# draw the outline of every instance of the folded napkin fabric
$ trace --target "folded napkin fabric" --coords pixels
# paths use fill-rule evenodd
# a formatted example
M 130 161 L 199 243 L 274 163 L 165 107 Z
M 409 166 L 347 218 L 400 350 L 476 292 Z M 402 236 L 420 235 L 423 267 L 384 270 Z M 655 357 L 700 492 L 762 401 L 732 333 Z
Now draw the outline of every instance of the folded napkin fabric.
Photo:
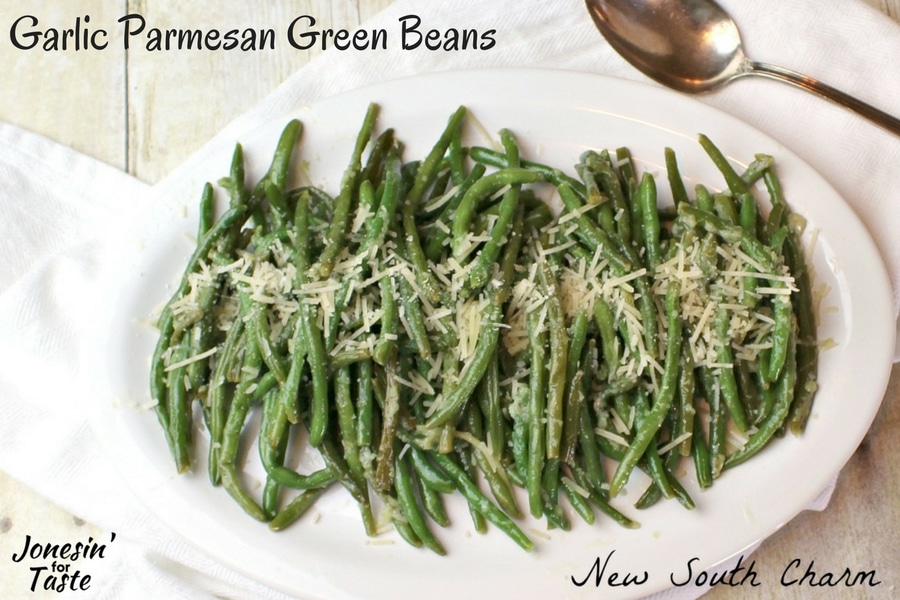
M 579 70 L 638 80 L 646 79 L 611 51 L 593 27 L 580 0 L 535 1 L 400 0 L 363 25 L 367 28 L 395 28 L 400 17 L 415 13 L 430 27 L 497 28 L 495 49 L 470 52 L 404 51 L 396 47 L 374 53 L 325 53 L 289 79 L 253 109 L 233 122 L 153 189 L 123 173 L 46 139 L 0 124 L 0 366 L 0 440 L 0 468 L 77 515 L 123 536 L 116 560 L 105 563 L 104 586 L 92 591 L 92 598 L 158 597 L 164 589 L 179 598 L 280 598 L 284 597 L 208 559 L 154 519 L 131 493 L 115 482 L 116 474 L 96 440 L 88 418 L 91 388 L 86 340 L 103 317 L 100 285 L 115 249 L 104 234 L 109 228 L 132 221 L 222 143 L 229 145 L 254 128 L 282 117 L 296 108 L 360 86 L 411 75 L 454 69 L 501 67 L 539 67 Z M 747 80 L 698 99 L 744 120 L 787 145 L 823 175 L 856 210 L 880 246 L 893 284 L 895 313 L 900 306 L 900 243 L 893 231 L 900 220 L 900 169 L 896 169 L 900 141 L 847 111 L 781 83 Z M 745 2 L 730 0 L 721 3 L 741 22 L 749 55 L 814 75 L 885 108 L 900 107 L 900 82 L 885 57 L 900 56 L 900 26 L 857 0 L 821 3 L 804 0 Z M 697 597 L 699 590 L 682 590 L 664 597 Z M 830 488 L 810 509 L 827 506 Z

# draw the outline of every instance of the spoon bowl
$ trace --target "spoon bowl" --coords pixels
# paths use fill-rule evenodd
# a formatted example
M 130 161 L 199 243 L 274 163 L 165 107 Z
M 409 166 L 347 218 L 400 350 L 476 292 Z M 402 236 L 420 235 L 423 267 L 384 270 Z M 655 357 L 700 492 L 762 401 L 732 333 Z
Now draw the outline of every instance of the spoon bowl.
M 854 111 L 894 134 L 900 135 L 900 120 L 860 100 L 815 79 L 784 68 L 751 60 L 744 52 L 740 33 L 731 16 L 712 0 L 586 0 L 586 6 L 597 28 L 616 52 L 647 76 L 668 87 L 687 93 L 708 92 L 740 77 L 755 75 L 784 81 L 828 99 Z

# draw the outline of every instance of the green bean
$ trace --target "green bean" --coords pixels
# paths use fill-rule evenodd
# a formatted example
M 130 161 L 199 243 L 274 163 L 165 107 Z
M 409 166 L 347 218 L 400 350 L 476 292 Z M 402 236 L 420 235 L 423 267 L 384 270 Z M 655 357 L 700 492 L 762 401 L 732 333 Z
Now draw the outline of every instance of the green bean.
M 294 150 L 303 130 L 303 125 L 298 119 L 291 119 L 283 130 L 276 146 L 270 166 L 266 174 L 258 185 L 263 186 L 267 183 L 273 183 L 279 190 L 285 188 Z
M 351 476 L 360 492 L 359 503 L 367 529 L 368 535 L 375 535 L 374 521 L 371 506 L 368 495 L 366 479 L 358 445 L 356 439 L 356 416 L 352 401 L 351 382 L 351 375 L 349 367 L 345 367 L 338 370 L 334 378 L 334 398 L 338 416 L 338 425 L 343 453 Z
M 679 424 L 677 428 L 677 432 L 673 437 L 687 436 L 678 446 L 679 452 L 672 451 L 673 456 L 679 454 L 685 457 L 690 455 L 694 434 L 694 417 L 696 410 L 693 402 L 696 388 L 695 377 L 695 365 L 689 345 L 686 341 L 682 359 L 683 363 L 681 369 L 679 380 L 678 395 L 679 406 L 678 410 Z
M 584 185 L 585 191 L 585 203 L 591 205 L 599 205 L 608 201 L 607 197 L 601 190 L 595 172 L 585 162 L 582 158 L 582 162 L 576 165 L 576 170 L 580 178 Z
M 374 431 L 374 416 L 373 363 L 371 359 L 365 359 L 357 363 L 356 370 L 357 375 L 356 398 L 356 413 L 357 417 L 356 428 L 357 444 L 361 447 L 369 447 L 373 443 Z
M 696 504 L 682 484 L 671 472 L 667 472 L 666 474 L 672 487 L 676 499 L 685 509 L 690 510 L 696 509 Z
M 445 474 L 432 464 L 425 451 L 415 446 L 410 446 L 409 453 L 418 478 L 425 486 L 435 491 L 447 494 L 452 492 L 455 488 L 454 484 Z
M 678 301 L 680 286 L 676 283 L 670 283 L 666 296 L 667 330 L 667 342 L 663 377 L 654 399 L 653 405 L 644 425 L 635 434 L 622 460 L 617 467 L 610 484 L 610 494 L 613 498 L 622 488 L 630 476 L 632 470 L 651 442 L 659 429 L 671 405 L 676 387 L 681 351 L 681 333 L 682 323 L 680 318 Z
M 653 176 L 645 172 L 640 181 L 638 189 L 638 197 L 641 207 L 643 239 L 646 252 L 647 266 L 653 271 L 660 263 L 660 225 L 657 207 L 657 190 Z
M 385 386 L 384 403 L 382 411 L 382 421 L 381 436 L 377 452 L 375 473 L 373 485 L 378 493 L 387 493 L 390 489 L 393 478 L 394 460 L 394 444 L 399 426 L 400 398 L 401 391 L 398 379 L 398 357 L 395 349 L 388 358 L 384 366 L 385 376 Z
M 528 315 L 528 334 L 531 352 L 531 363 L 529 383 L 529 416 L 528 461 L 525 471 L 530 510 L 533 517 L 538 518 L 543 514 L 543 505 L 541 495 L 541 480 L 545 455 L 545 428 L 543 423 L 546 406 L 547 371 L 545 367 L 546 361 L 546 350 L 548 334 L 545 324 L 540 321 L 540 311 L 534 311 Z
M 602 355 L 608 374 L 609 379 L 612 381 L 616 379 L 620 360 L 618 346 L 619 342 L 615 332 L 615 318 L 612 310 L 608 303 L 601 297 L 598 296 L 595 300 L 594 305 L 594 320 L 599 330 L 602 350 Z
M 681 204 L 678 209 L 679 216 L 687 219 L 689 223 L 697 225 L 710 232 L 718 235 L 728 242 L 739 242 L 741 247 L 754 261 L 758 262 L 766 273 L 776 273 L 776 259 L 771 251 L 755 237 L 748 234 L 737 225 L 730 225 L 715 215 L 708 212 L 686 204 Z
M 198 213 L 198 224 L 197 239 L 203 238 L 212 226 L 215 220 L 214 216 L 215 206 L 215 196 L 214 189 L 211 183 L 207 182 L 203 187 Z
M 701 146 L 706 152 L 725 179 L 726 183 L 733 194 L 736 196 L 749 192 L 749 188 L 747 182 L 737 173 L 728 160 L 718 147 L 705 135 L 701 134 L 698 138 Z
M 422 505 L 425 511 L 430 518 L 441 527 L 447 527 L 451 524 L 443 503 L 443 497 L 441 493 L 423 484 L 421 480 L 416 479 L 418 493 L 422 500 Z
M 726 450 L 725 446 L 727 433 L 728 413 L 726 405 L 722 397 L 720 386 L 711 368 L 704 365 L 699 368 L 700 378 L 706 400 L 710 409 L 709 436 L 709 448 L 712 478 L 717 478 L 721 473 L 724 463 Z
M 742 448 L 729 455 L 725 461 L 725 468 L 737 466 L 762 450 L 785 423 L 794 400 L 795 388 L 797 380 L 796 353 L 796 337 L 793 330 L 789 340 L 788 357 L 785 368 L 781 374 L 776 384 L 776 399 L 772 411 Z
M 654 505 L 663 498 L 663 495 L 655 481 L 651 481 L 637 502 L 634 503 L 634 507 L 640 510 L 644 510 Z
M 363 265 L 367 266 L 371 253 L 382 246 L 395 215 L 400 206 L 402 178 L 401 169 L 401 162 L 398 154 L 392 150 L 385 159 L 384 174 L 384 182 L 377 210 L 371 222 L 367 224 L 365 236 L 358 251 L 363 257 Z
M 699 411 L 695 410 L 692 441 L 691 448 L 691 454 L 695 468 L 695 472 L 698 484 L 701 489 L 708 489 L 712 484 L 713 478 L 711 458 Z
M 326 487 L 335 481 L 335 477 L 329 469 L 325 468 L 306 475 L 302 475 L 284 465 L 285 451 L 290 438 L 290 431 L 284 427 L 279 431 L 280 439 L 275 440 L 276 448 L 270 441 L 268 436 L 263 433 L 272 426 L 271 421 L 278 419 L 284 420 L 284 414 L 279 412 L 280 407 L 278 394 L 271 393 L 267 394 L 263 406 L 263 414 L 258 445 L 260 460 L 266 472 L 266 489 L 277 486 L 298 490 L 313 490 Z M 267 507 L 267 497 L 264 490 L 263 500 L 265 513 L 272 516 L 270 503 Z M 274 498 L 269 498 L 268 502 L 273 502 Z
M 589 498 L 592 504 L 598 508 L 605 514 L 621 526 L 628 529 L 635 529 L 640 528 L 640 523 L 631 519 L 612 506 L 609 502 L 596 491 L 591 491 Z
M 416 213 L 427 189 L 433 182 L 444 155 L 461 124 L 467 110 L 463 106 L 453 113 L 440 137 L 417 171 L 415 179 L 404 200 L 402 218 L 404 237 L 403 241 L 420 285 L 430 302 L 435 303 L 440 300 L 439 287 L 428 265 L 428 260 L 421 245 L 416 220 Z
M 697 507 L 687 491 L 679 481 L 667 470 L 661 474 L 666 478 L 673 491 L 673 496 L 686 510 L 692 510 Z M 664 497 L 660 491 L 660 487 L 654 483 L 651 484 L 635 505 L 635 508 L 642 509 L 648 508 Z
M 526 160 L 520 160 L 521 167 L 534 171 L 543 179 L 557 186 L 565 184 L 576 190 L 582 190 L 583 187 L 578 180 L 567 175 L 559 169 L 537 162 Z M 474 146 L 468 149 L 470 157 L 477 162 L 502 169 L 511 167 L 506 153 L 482 147 Z
M 618 250 L 606 232 L 592 223 L 580 209 L 583 205 L 569 185 L 563 184 L 557 188 L 561 198 L 567 210 L 575 214 L 574 220 L 579 226 L 576 234 L 587 246 L 591 253 L 599 251 L 601 255 L 609 261 L 616 273 L 621 274 L 630 272 L 632 265 Z
M 170 453 L 175 456 L 175 443 L 171 433 L 168 395 L 165 366 L 165 355 L 168 350 L 174 334 L 173 318 L 170 313 L 161 323 L 159 327 L 159 335 L 151 358 L 150 377 L 150 394 L 154 404 L 154 411 L 164 433 Z M 179 461 L 176 459 L 176 468 Z
M 721 397 L 727 407 L 736 427 L 742 432 L 746 432 L 749 426 L 747 417 L 741 399 L 738 388 L 733 365 L 734 361 L 731 344 L 730 325 L 731 317 L 728 311 L 720 304 L 716 309 L 714 326 L 718 343 L 717 362 L 721 365 L 714 370 L 719 386 Z
M 309 317 L 309 308 L 303 308 L 301 304 L 294 326 L 293 339 L 293 350 L 282 390 L 282 401 L 284 413 L 291 422 L 299 422 L 299 407 L 296 403 L 298 390 L 307 354 L 309 350 L 306 333 Z M 295 238 L 293 252 L 293 262 L 296 269 L 295 287 L 300 288 L 306 283 L 310 259 L 310 194 L 306 192 L 297 195 L 294 218 Z
M 508 186 L 518 186 L 535 182 L 539 180 L 539 176 L 535 172 L 522 168 L 511 167 L 486 175 L 477 181 L 467 190 L 455 212 L 451 228 L 452 232 L 451 245 L 453 257 L 460 261 L 464 260 L 469 253 L 469 242 L 467 237 L 479 203 L 491 195 Z M 513 200 L 507 205 L 514 207 L 515 203 L 514 195 L 509 197 Z M 506 211 L 511 217 L 512 209 Z
M 814 396 L 818 388 L 817 377 L 818 351 L 815 316 L 812 308 L 811 291 L 807 273 L 800 270 L 794 270 L 801 275 L 795 275 L 795 279 L 798 283 L 797 301 L 794 303 L 796 318 L 798 325 L 796 357 L 797 367 L 797 387 L 789 421 L 791 430 L 796 435 L 801 434 L 804 430 L 811 412 Z M 791 249 L 792 253 L 799 251 Z
M 600 153 L 589 151 L 582 155 L 582 160 L 586 160 L 589 166 L 595 173 L 600 183 L 602 190 L 609 199 L 609 205 L 600 207 L 602 211 L 607 211 L 614 225 L 608 229 L 609 234 L 619 237 L 624 245 L 628 246 L 632 243 L 631 234 L 630 210 L 617 174 L 613 169 L 607 150 Z
M 219 471 L 223 487 L 249 515 L 261 521 L 268 521 L 268 515 L 258 503 L 250 495 L 241 483 L 235 463 L 242 431 L 244 427 L 249 409 L 249 397 L 246 389 L 253 383 L 254 373 L 258 371 L 262 364 L 262 359 L 257 346 L 253 340 L 247 338 L 242 371 L 245 375 L 235 391 L 224 427 L 219 458 Z
M 479 475 L 480 471 L 475 463 L 473 454 L 474 450 L 470 445 L 457 445 L 453 448 L 452 453 L 442 453 L 442 455 L 451 455 L 465 474 L 469 481 L 473 482 L 476 486 L 480 487 Z M 488 533 L 488 527 L 489 523 L 478 504 L 471 502 L 467 500 L 468 507 L 474 529 L 477 533 L 484 534 Z
M 266 431 L 269 422 L 273 417 L 272 413 L 277 411 L 279 400 L 277 392 L 265 394 L 260 427 L 262 431 L 258 438 L 257 448 L 265 469 L 267 465 L 283 465 L 286 456 L 287 446 L 290 438 L 288 429 L 284 428 L 282 435 L 275 445 L 270 444 L 268 438 L 262 432 Z M 269 518 L 274 518 L 278 511 L 279 497 L 282 485 L 268 472 L 263 490 L 261 507 Z
M 314 446 L 320 446 L 328 426 L 328 366 L 323 333 L 317 323 L 315 307 L 305 302 L 300 302 L 294 339 L 295 346 L 300 342 L 305 354 L 306 362 L 310 370 L 312 382 L 312 393 L 310 405 L 309 441 Z M 294 264 L 297 272 L 295 286 L 302 289 L 307 280 L 307 269 L 310 262 L 309 235 L 309 194 L 302 194 L 297 200 L 294 225 L 296 230 L 294 253 Z M 299 371 L 290 373 L 301 368 L 301 356 L 294 359 L 287 376 L 292 379 L 291 391 L 285 391 L 285 407 L 290 408 L 287 399 L 293 388 L 293 381 L 299 381 Z M 288 411 L 288 418 L 297 418 L 297 413 Z
M 429 417 L 425 424 L 426 428 L 433 429 L 441 426 L 453 420 L 460 414 L 464 404 L 468 401 L 488 367 L 492 356 L 496 350 L 499 339 L 499 328 L 501 316 L 501 307 L 496 301 L 491 301 L 485 311 L 474 353 L 464 367 L 457 382 L 446 393 L 439 405 Z
M 559 458 L 563 429 L 567 366 L 568 338 L 558 283 L 548 263 L 544 261 L 537 272 L 541 286 L 547 298 L 547 326 L 549 330 L 549 356 L 547 377 L 546 436 L 546 455 L 549 460 Z
M 740 177 L 746 182 L 748 186 L 752 186 L 756 182 L 763 177 L 766 171 L 771 169 L 775 161 L 771 155 L 761 154 L 756 154 L 753 161 L 747 167 Z
M 383 179 L 388 156 L 397 150 L 395 132 L 393 128 L 387 128 L 374 139 L 366 164 L 362 168 L 359 175 L 359 182 L 370 181 L 374 188 Z
M 602 463 L 593 421 L 587 404 L 583 403 L 579 412 L 579 438 L 585 472 L 590 489 L 598 493 L 606 494 L 605 487 L 606 483 L 603 464 Z
M 734 202 L 734 198 L 730 194 L 724 193 L 715 193 L 713 196 L 715 210 L 720 219 L 731 226 L 739 225 L 739 218 L 737 209 Z
M 755 198 L 752 194 L 748 193 L 740 196 L 740 208 L 739 217 L 740 225 L 748 235 L 759 237 L 757 230 L 759 221 L 758 206 Z M 757 278 L 751 276 L 744 278 L 744 289 L 743 300 L 744 304 L 751 307 L 755 307 L 757 303 Z M 752 266 L 749 266 L 749 270 L 754 270 Z
M 499 208 L 499 215 L 490 232 L 488 240 L 474 259 L 469 271 L 470 277 L 469 282 L 474 290 L 487 284 L 492 274 L 493 266 L 500 254 L 503 243 L 508 236 L 516 216 L 519 200 L 521 184 L 510 184 L 509 189 L 503 194 Z M 510 158 L 510 164 L 519 165 L 518 150 L 509 130 L 502 130 L 501 135 Z M 464 203 L 468 194 L 462 198 Z
M 226 384 L 227 372 L 232 368 L 232 364 L 236 359 L 244 330 L 244 321 L 236 318 L 226 334 L 225 340 L 220 348 L 215 366 L 212 373 L 208 395 L 209 411 L 209 421 L 208 426 L 210 438 L 208 465 L 210 480 L 214 485 L 219 484 L 219 459 L 220 449 L 223 443 L 224 429 L 227 416 L 226 397 Z
M 499 362 L 498 353 L 494 352 L 480 384 L 480 393 L 476 396 L 479 398 L 482 412 L 487 423 L 486 430 L 486 441 L 494 459 L 499 460 L 502 454 L 505 443 L 505 425 L 501 402 L 499 386 Z
M 528 441 L 530 429 L 530 418 L 527 406 L 529 392 L 523 388 L 514 403 L 515 411 L 514 413 L 511 406 L 510 412 L 513 419 L 513 424 L 510 442 L 513 458 L 513 470 L 518 478 L 524 481 L 526 477 L 528 460 Z
M 322 487 L 305 490 L 296 496 L 272 518 L 268 525 L 269 529 L 273 531 L 282 531 L 300 519 L 318 500 L 329 488 L 329 486 L 322 486 Z
M 566 396 L 563 429 L 559 455 L 562 462 L 569 463 L 574 460 L 578 442 L 578 432 L 580 424 L 580 411 L 585 399 L 583 380 L 583 372 L 581 368 L 581 357 L 586 342 L 588 329 L 590 322 L 587 310 L 583 309 L 577 312 L 570 325 L 569 338 L 569 346 L 567 350 L 566 381 Z
M 271 223 L 269 227 L 269 233 L 279 239 L 286 239 L 286 225 L 289 219 L 285 190 L 271 181 L 266 181 L 263 187 L 264 193 L 269 205 L 269 210 L 268 212 L 271 216 Z
M 269 518 L 267 514 L 251 495 L 246 491 L 239 480 L 239 476 L 233 464 L 220 464 L 221 481 L 223 486 L 243 510 L 250 516 L 259 521 L 266 522 Z
M 279 383 L 283 385 L 287 377 L 285 370 L 284 360 L 275 349 L 271 338 L 268 317 L 262 303 L 256 303 L 249 317 L 249 325 L 255 338 L 255 342 L 260 349 L 263 360 L 269 370 Z
M 735 363 L 733 369 L 740 397 L 740 403 L 747 418 L 748 424 L 752 424 L 759 411 L 760 392 L 757 388 L 757 382 L 755 377 L 755 373 L 751 372 L 753 361 L 748 358 L 739 357 Z
M 399 281 L 401 302 L 404 310 L 406 329 L 407 335 L 414 343 L 420 356 L 425 359 L 431 358 L 432 354 L 431 344 L 422 311 L 421 300 L 409 281 L 401 277 Z
M 674 494 L 657 447 L 657 435 L 654 433 L 644 452 L 643 457 L 646 463 L 646 468 L 654 483 L 665 498 L 671 498 Z M 643 390 L 637 390 L 635 394 L 635 402 L 636 414 L 635 425 L 639 431 L 644 427 L 648 426 L 647 421 L 650 409 L 648 398 Z
M 380 278 L 379 283 L 382 311 L 380 336 L 374 350 L 373 358 L 379 365 L 385 365 L 396 350 L 399 327 L 399 308 L 397 304 L 397 297 L 394 278 L 390 275 Z
M 568 477 L 563 476 L 561 479 L 562 489 L 569 503 L 579 516 L 589 525 L 595 524 L 595 515 L 588 499 L 581 493 L 587 491 L 577 486 L 574 481 Z
M 816 387 L 816 324 L 798 217 L 791 214 L 769 156 L 760 155 L 741 173 L 705 135 L 699 142 L 725 179 L 728 191 L 714 194 L 699 184 L 691 201 L 674 152 L 665 148 L 665 169 L 675 206 L 659 208 L 654 175 L 638 171 L 628 149 L 582 151 L 573 177 L 559 169 L 523 158 L 512 130 L 499 129 L 502 152 L 463 144 L 464 106 L 453 113 L 432 148 L 422 160 L 403 160 L 403 145 L 390 128 L 374 136 L 377 105 L 370 104 L 335 195 L 310 185 L 287 189 L 302 124 L 294 120 L 282 131 L 267 173 L 250 189 L 246 188 L 243 149 L 236 144 L 228 175 L 218 182 L 228 193 L 228 208 L 216 219 L 213 186 L 206 184 L 200 199 L 196 245 L 157 323 L 159 334 L 150 365 L 150 392 L 175 465 L 189 466 L 194 402 L 198 402 L 209 433 L 209 478 L 224 488 L 245 511 L 279 531 L 297 520 L 337 481 L 357 503 L 367 535 L 375 535 L 374 499 L 388 505 L 397 534 L 414 546 L 446 553 L 431 524 L 450 525 L 443 497 L 458 491 L 466 501 L 476 532 L 486 532 L 491 523 L 528 551 L 534 545 L 516 523 L 524 512 L 562 531 L 571 528 L 568 506 L 588 524 L 596 521 L 595 508 L 627 528 L 640 526 L 610 504 L 639 468 L 652 480 L 635 506 L 644 509 L 669 496 L 689 510 L 696 505 L 678 478 L 689 455 L 701 490 L 724 471 L 753 457 L 784 431 L 802 432 Z M 732 311 L 722 284 L 732 268 L 722 250 L 738 245 L 745 263 L 740 303 L 775 320 L 771 330 L 732 341 Z M 712 305 L 713 356 L 694 357 L 695 324 L 682 305 L 695 299 L 667 267 L 683 259 L 676 269 L 698 270 L 696 295 Z M 262 411 L 255 441 L 265 476 L 259 501 L 246 485 L 240 462 L 255 410 Z M 326 467 L 303 475 L 291 466 L 287 448 L 299 443 L 317 449 Z M 462 303 L 476 303 L 482 321 L 471 353 L 461 347 Z M 259 267 L 272 267 L 293 278 L 290 286 L 258 288 Z M 763 179 L 773 208 L 764 219 L 750 188 Z M 739 344 L 770 343 L 754 360 L 735 354 Z M 558 218 L 539 194 L 555 188 L 564 207 Z M 726 442 L 731 426 L 750 436 L 743 448 L 733 451 Z M 516 487 L 527 497 L 527 512 L 517 506 Z M 767 280 L 775 293 L 760 294 L 757 285 Z M 608 482 L 604 461 L 618 463 Z M 641 322 L 640 334 L 630 325 L 635 315 Z
M 327 235 L 327 241 L 314 269 L 319 277 L 326 278 L 330 275 L 339 254 L 343 248 L 358 183 L 359 174 L 362 168 L 361 157 L 366 146 L 370 141 L 380 107 L 373 103 L 368 108 L 362 125 L 358 133 L 350 161 L 342 176 L 340 193 L 335 200 L 334 214 Z
M 415 548 L 423 548 L 423 542 L 418 537 L 410 525 L 401 514 L 395 514 L 392 519 L 394 527 L 402 539 Z
M 229 207 L 233 207 L 246 204 L 248 196 L 245 186 L 245 174 L 243 148 L 241 144 L 237 143 L 233 150 L 229 171 L 229 175 L 218 180 L 217 184 L 227 191 L 229 198 Z
M 300 422 L 301 412 L 299 393 L 306 363 L 307 349 L 304 325 L 305 317 L 301 317 L 296 321 L 293 338 L 293 348 L 289 367 L 284 383 L 281 388 L 281 412 L 285 417 L 287 422 L 294 423 Z
M 673 195 L 673 199 L 676 206 L 681 203 L 690 201 L 678 164 L 677 158 L 673 149 L 668 147 L 664 149 L 664 153 L 668 183 Z
M 438 555 L 445 555 L 447 551 L 429 528 L 421 512 L 416 494 L 415 486 L 408 459 L 398 455 L 394 471 L 395 473 L 394 482 L 400 507 L 408 523 L 422 543 Z
M 372 512 L 365 482 L 358 481 L 340 450 L 335 432 L 329 430 L 318 449 L 327 469 L 350 494 L 355 499 L 360 510 L 365 530 L 370 535 L 374 535 L 376 531 L 376 526 Z
M 436 226 L 430 234 L 426 244 L 425 253 L 429 260 L 438 261 L 444 249 L 450 242 L 451 233 L 448 224 L 452 222 L 454 213 L 465 194 L 472 185 L 483 177 L 487 168 L 481 163 L 476 163 L 463 181 L 456 185 L 456 190 L 444 205 L 442 211 L 435 220 L 435 224 L 440 223 L 442 227 Z
M 560 529 L 568 532 L 571 528 L 571 523 L 559 504 L 555 500 L 551 499 L 545 488 L 541 492 L 541 500 L 543 508 L 543 513 L 547 521 L 547 529 Z
M 435 454 L 434 458 L 438 465 L 453 481 L 457 488 L 470 504 L 474 505 L 481 514 L 507 535 L 518 545 L 526 551 L 533 551 L 533 543 L 508 515 L 507 515 L 494 504 L 483 494 L 475 483 L 466 475 L 465 471 L 448 456 L 443 454 Z
M 793 309 L 790 296 L 786 294 L 777 294 L 773 301 L 773 318 L 775 322 L 772 333 L 772 346 L 766 371 L 767 377 L 771 382 L 778 379 L 785 364 L 787 357 L 789 341 L 792 327 Z
M 521 517 L 521 512 L 518 506 L 511 486 L 505 472 L 498 461 L 492 461 L 490 452 L 484 445 L 479 443 L 484 437 L 482 417 L 480 409 L 475 403 L 468 404 L 465 416 L 467 432 L 474 440 L 467 437 L 462 438 L 470 443 L 473 461 L 482 474 L 497 503 L 506 513 L 515 518 Z
M 172 355 L 172 363 L 169 367 L 167 387 L 168 391 L 168 407 L 170 434 L 173 444 L 173 451 L 178 472 L 183 473 L 190 468 L 191 461 L 188 449 L 190 444 L 190 438 L 192 423 L 192 414 L 190 398 L 185 387 L 186 366 L 177 366 L 187 358 L 190 342 L 190 336 L 183 336 Z

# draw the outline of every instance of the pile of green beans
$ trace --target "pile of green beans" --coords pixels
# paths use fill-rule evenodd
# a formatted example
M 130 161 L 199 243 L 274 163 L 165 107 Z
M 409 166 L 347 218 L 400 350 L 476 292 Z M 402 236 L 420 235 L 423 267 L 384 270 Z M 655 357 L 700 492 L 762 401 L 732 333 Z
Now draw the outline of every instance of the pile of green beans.
M 692 509 L 695 504 L 677 475 L 689 460 L 700 488 L 757 453 L 786 430 L 802 433 L 816 388 L 816 326 L 799 225 L 784 199 L 771 157 L 759 156 L 740 173 L 704 135 L 699 141 L 724 177 L 723 191 L 686 190 L 673 152 L 666 148 L 664 164 L 675 205 L 658 207 L 655 177 L 638 171 L 627 150 L 584 152 L 573 174 L 522 158 L 513 132 L 502 129 L 493 148 L 463 144 L 464 106 L 453 113 L 429 154 L 408 161 L 393 129 L 379 129 L 377 104 L 367 110 L 336 195 L 312 185 L 293 185 L 302 123 L 293 120 L 284 128 L 268 170 L 258 182 L 245 182 L 243 148 L 237 144 L 228 175 L 218 182 L 229 203 L 219 210 L 214 186 L 207 183 L 202 193 L 197 244 L 172 298 L 161 311 L 149 380 L 155 411 L 179 473 L 192 469 L 201 422 L 209 436 L 207 466 L 211 484 L 223 487 L 248 514 L 278 531 L 299 520 L 331 486 L 342 486 L 357 502 L 367 536 L 379 535 L 389 524 L 411 545 L 445 553 L 435 529 L 449 526 L 444 496 L 458 492 L 468 504 L 475 528 L 483 533 L 491 523 L 528 551 L 534 544 L 519 526 L 526 512 L 551 528 L 569 530 L 573 513 L 591 525 L 599 512 L 628 529 L 639 525 L 612 505 L 637 468 L 649 477 L 639 509 L 669 497 Z M 721 248 L 739 248 L 761 276 L 744 276 L 743 302 L 772 325 L 758 342 L 758 361 L 735 355 L 742 343 L 730 329 L 734 308 L 721 297 Z M 684 316 L 685 292 L 679 280 L 666 277 L 663 266 L 687 246 L 699 247 L 700 297 L 715 307 L 709 321 L 716 340 L 712 365 L 690 347 L 700 325 Z M 252 287 L 254 268 L 275 267 L 287 281 L 279 303 Z M 252 441 L 267 475 L 260 492 L 253 492 L 242 462 Z M 614 294 L 594 293 L 587 302 L 573 301 L 570 277 L 579 272 L 587 290 L 613 281 Z M 300 473 L 289 449 L 320 454 L 321 469 Z M 465 302 L 478 317 L 475 327 L 460 322 Z M 251 410 L 261 414 L 257 439 L 249 439 Z M 542 196 L 557 193 L 563 208 L 556 216 Z M 767 283 L 783 293 L 756 293 L 768 274 L 779 274 Z M 756 196 L 768 192 L 768 213 L 759 209 Z M 316 289 L 330 289 L 330 302 L 316 301 Z

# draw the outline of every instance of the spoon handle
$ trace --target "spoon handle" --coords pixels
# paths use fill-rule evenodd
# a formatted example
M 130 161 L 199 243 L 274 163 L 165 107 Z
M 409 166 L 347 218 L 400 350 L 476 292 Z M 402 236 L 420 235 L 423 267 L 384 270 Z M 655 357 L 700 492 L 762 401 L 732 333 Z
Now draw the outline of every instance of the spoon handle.
M 895 135 L 900 135 L 900 119 L 882 111 L 858 99 L 813 78 L 787 69 L 764 63 L 750 62 L 742 74 L 763 76 L 787 82 L 825 98 L 852 110 Z

